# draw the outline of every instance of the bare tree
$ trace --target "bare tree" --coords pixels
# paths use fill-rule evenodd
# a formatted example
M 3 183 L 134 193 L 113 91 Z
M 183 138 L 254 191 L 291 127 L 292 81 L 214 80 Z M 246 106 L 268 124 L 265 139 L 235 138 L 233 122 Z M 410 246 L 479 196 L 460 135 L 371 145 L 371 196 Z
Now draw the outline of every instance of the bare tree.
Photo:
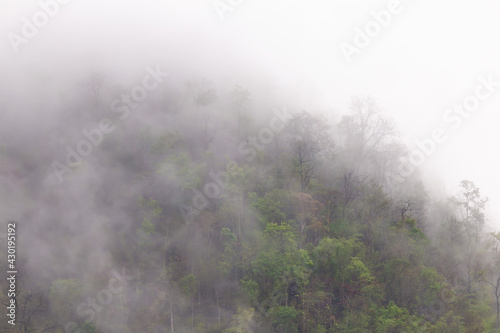
M 301 188 L 302 192 L 308 186 L 315 173 L 320 158 L 328 154 L 333 152 L 333 140 L 330 134 L 328 125 L 325 119 L 319 117 L 315 117 L 305 112 L 294 116 L 290 121 L 289 126 L 290 142 L 292 157 L 292 162 L 293 172 L 299 175 Z
M 388 169 L 398 158 L 402 153 L 400 145 L 395 141 L 397 134 L 395 127 L 391 121 L 383 117 L 381 110 L 374 99 L 369 97 L 363 98 L 359 97 L 353 99 L 350 108 L 351 111 L 349 115 L 343 116 L 339 124 L 339 128 L 343 134 L 343 148 L 344 158 L 348 168 L 354 169 L 357 174 L 361 175 L 370 173 L 377 181 L 383 185 L 386 181 L 385 177 Z
M 318 194 L 319 201 L 323 204 L 327 219 L 326 223 L 328 229 L 330 224 L 333 221 L 336 214 L 340 204 L 341 194 L 336 188 L 333 183 L 333 180 L 326 185 L 320 185 L 320 190 Z
M 33 288 L 26 290 L 20 287 L 16 292 L 16 294 L 14 298 L 16 303 L 16 322 L 19 326 L 19 331 L 28 333 L 35 332 L 40 332 L 47 331 L 51 329 L 55 329 L 58 325 L 51 321 L 47 321 L 44 314 L 48 312 L 47 303 L 45 299 L 45 295 L 40 291 L 38 291 Z M 6 306 L 10 305 L 2 301 L 1 304 Z M 45 327 L 42 330 L 41 327 Z
M 455 206 L 455 215 L 449 218 L 449 226 L 453 226 L 456 230 L 451 230 L 455 237 L 460 239 L 460 253 L 462 256 L 465 273 L 467 280 L 467 294 L 474 293 L 474 284 L 481 279 L 481 272 L 483 268 L 484 261 L 481 253 L 479 253 L 480 238 L 485 221 L 484 213 L 484 209 L 487 199 L 480 196 L 479 188 L 476 187 L 472 181 L 464 180 L 460 184 L 460 190 L 457 196 L 450 198 L 450 202 Z
M 479 237 L 483 228 L 485 223 L 484 208 L 489 198 L 482 198 L 478 187 L 471 181 L 467 180 L 463 180 L 460 185 L 461 189 L 458 195 L 450 199 L 457 209 L 457 218 L 460 222 L 464 230 L 468 237 L 474 237 L 476 242 L 479 241 Z
M 340 127 L 345 133 L 345 143 L 347 148 L 358 154 L 361 159 L 365 159 L 368 155 L 376 150 L 396 135 L 395 127 L 391 121 L 384 118 L 380 113 L 381 110 L 374 99 L 370 97 L 360 98 L 359 97 L 352 100 L 351 107 L 351 114 L 343 117 L 340 123 Z
M 342 175 L 340 179 L 341 187 L 342 199 L 342 217 L 345 217 L 347 209 L 352 202 L 361 195 L 362 186 L 367 177 L 363 178 L 359 177 L 353 169 L 346 169 Z

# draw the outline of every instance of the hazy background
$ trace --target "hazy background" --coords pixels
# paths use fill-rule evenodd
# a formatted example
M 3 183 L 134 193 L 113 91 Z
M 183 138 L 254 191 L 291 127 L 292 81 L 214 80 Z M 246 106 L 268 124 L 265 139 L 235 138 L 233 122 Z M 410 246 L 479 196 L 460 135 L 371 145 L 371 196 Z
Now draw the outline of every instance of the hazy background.
M 347 112 L 351 98 L 356 95 L 372 95 L 397 124 L 404 142 L 412 148 L 414 140 L 428 138 L 433 127 L 442 127 L 448 134 L 448 140 L 440 145 L 421 168 L 429 186 L 444 195 L 454 194 L 461 179 L 471 179 L 490 200 L 488 207 L 490 224 L 500 227 L 500 181 L 498 176 L 500 161 L 498 157 L 500 89 L 454 132 L 442 119 L 445 110 L 473 92 L 478 83 L 478 75 L 491 75 L 500 81 L 499 2 L 494 0 L 482 0 L 471 2 L 441 1 L 401 1 L 402 10 L 381 33 L 348 64 L 339 47 L 342 42 L 352 43 L 356 27 L 362 28 L 371 20 L 370 11 L 386 8 L 389 1 L 281 1 L 247 0 L 226 13 L 222 22 L 210 0 L 145 1 L 75 0 L 61 6 L 58 14 L 15 54 L 7 37 L 8 32 L 20 33 L 23 17 L 30 17 L 41 8 L 37 1 L 0 0 L 0 101 L 10 100 L 1 111 L 2 128 L 13 132 L 34 134 L 33 147 L 43 146 L 45 131 L 37 136 L 37 128 L 50 128 L 50 115 L 58 113 L 57 102 L 73 78 L 93 70 L 105 73 L 107 80 L 131 87 L 146 67 L 158 64 L 171 75 L 168 81 L 174 82 L 195 72 L 218 83 L 243 85 L 256 95 L 264 92 L 315 113 L 322 112 L 335 117 Z M 54 96 L 53 103 L 38 104 L 41 97 Z M 13 135 L 6 145 L 15 144 L 20 136 Z M 50 164 L 38 166 L 50 173 Z

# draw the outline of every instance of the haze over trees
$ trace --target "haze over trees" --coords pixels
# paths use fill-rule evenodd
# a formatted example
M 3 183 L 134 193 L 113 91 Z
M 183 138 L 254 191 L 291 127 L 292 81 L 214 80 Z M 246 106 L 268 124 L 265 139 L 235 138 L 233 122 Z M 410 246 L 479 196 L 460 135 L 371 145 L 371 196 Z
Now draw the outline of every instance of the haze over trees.
M 155 0 L 141 1 L 0 0 L 0 219 L 0 333 L 330 333 L 469 332 L 500 333 L 500 163 L 495 148 L 500 139 L 500 57 L 498 0 L 464 1 L 419 1 Z M 8 222 L 16 221 L 16 258 L 11 257 Z M 16 325 L 9 324 L 10 304 L 15 301 Z M 14 284 L 9 269 L 17 270 Z
M 19 268 L 18 332 L 219 332 L 223 333 L 262 332 L 497 332 L 500 294 L 499 234 L 484 231 L 486 199 L 471 179 L 460 182 L 458 192 L 441 199 L 428 192 L 417 173 L 394 183 L 399 159 L 407 153 L 398 139 L 397 129 L 372 97 L 354 97 L 349 110 L 335 122 L 312 110 L 295 109 L 293 105 L 278 105 L 240 85 L 222 89 L 208 79 L 195 76 L 160 90 L 131 112 L 131 119 L 120 120 L 121 114 L 106 111 L 119 87 L 107 84 L 100 75 L 90 75 L 91 94 L 65 101 L 62 107 L 79 111 L 91 105 L 102 113 L 69 112 L 51 119 L 51 128 L 60 128 L 51 142 L 34 154 L 24 153 L 22 148 L 4 145 L 0 173 L 3 183 L 12 182 L 14 196 L 22 198 L 23 213 L 16 218 L 25 230 Z M 67 158 L 65 146 L 77 143 L 79 129 L 97 125 L 104 115 L 117 125 L 87 157 L 63 175 L 63 183 L 58 182 L 50 163 Z M 3 267 L 7 257 L 2 247 L 0 260 Z M 89 92 L 84 86 L 74 96 Z M 2 330 L 12 329 L 3 321 Z

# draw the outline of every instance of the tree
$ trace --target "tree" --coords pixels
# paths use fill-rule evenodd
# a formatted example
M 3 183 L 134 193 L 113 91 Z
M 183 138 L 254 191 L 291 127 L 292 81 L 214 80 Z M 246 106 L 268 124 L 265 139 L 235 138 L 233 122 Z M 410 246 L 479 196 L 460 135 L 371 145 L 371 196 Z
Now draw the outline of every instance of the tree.
M 500 232 L 494 232 L 490 233 L 492 261 L 488 268 L 488 272 L 489 277 L 484 277 L 484 281 L 493 288 L 494 292 L 496 309 L 496 328 L 497 332 L 500 332 L 499 322 L 500 312 L 500 248 Z
M 488 200 L 487 198 L 482 198 L 479 189 L 472 181 L 466 180 L 462 180 L 460 184 L 460 190 L 457 196 L 451 198 L 451 202 L 454 203 L 457 209 L 457 218 L 466 235 L 470 238 L 474 238 L 476 242 L 479 241 L 479 238 L 485 223 L 484 207 Z
M 186 296 L 190 299 L 191 307 L 191 329 L 195 328 L 194 327 L 194 296 L 196 295 L 198 286 L 198 282 L 196 278 L 193 274 L 188 274 L 190 275 L 185 276 L 178 281 L 178 284 L 179 288 L 185 296 Z
M 186 86 L 188 92 L 196 105 L 205 106 L 212 103 L 216 100 L 217 96 L 217 92 L 212 81 L 201 77 L 195 76 L 191 80 L 187 81 Z
M 352 100 L 350 108 L 351 113 L 342 117 L 339 127 L 343 135 L 343 156 L 341 158 L 345 164 L 345 169 L 352 169 L 356 175 L 363 177 L 368 174 L 383 185 L 385 185 L 387 173 L 391 165 L 395 165 L 402 152 L 401 146 L 396 143 L 397 133 L 394 125 L 391 120 L 385 118 L 381 113 L 381 109 L 373 98 L 369 97 L 357 97 Z
M 28 289 L 20 287 L 16 292 L 15 298 L 16 304 L 16 324 L 19 328 L 19 332 L 36 332 L 38 328 L 44 327 L 44 330 L 49 330 L 54 329 L 59 326 L 55 321 L 50 318 L 46 318 L 49 313 L 48 303 L 45 293 L 32 287 Z M 6 301 L 0 301 L 0 303 L 6 307 L 10 305 L 7 292 L 2 293 L 5 297 Z M 9 317 L 5 317 L 4 321 L 7 322 Z
M 204 149 L 207 150 L 210 144 L 213 140 L 218 130 L 217 126 L 210 134 L 209 125 L 212 115 L 207 111 L 207 106 L 213 103 L 217 100 L 217 91 L 212 81 L 199 77 L 195 77 L 186 83 L 186 86 L 188 93 L 191 97 L 196 107 L 195 122 L 198 123 L 198 108 L 201 107 L 206 111 L 201 117 L 204 121 L 202 141 L 204 145 Z
M 398 307 L 393 301 L 390 301 L 386 308 L 381 309 L 378 314 L 377 322 L 375 331 L 378 333 L 401 332 L 408 332 L 410 319 L 407 309 Z
M 482 264 L 482 256 L 479 252 L 479 244 L 481 233 L 485 223 L 484 210 L 487 198 L 481 198 L 479 190 L 472 181 L 464 180 L 460 184 L 460 190 L 457 196 L 449 200 L 455 205 L 456 211 L 456 215 L 450 219 L 455 222 L 460 231 L 463 242 L 460 246 L 463 262 L 465 267 L 467 283 L 467 293 L 470 294 L 474 292 L 474 284 L 481 278 Z
M 311 195 L 304 193 L 294 193 L 293 197 L 296 210 L 294 214 L 299 225 L 301 236 L 305 233 L 311 236 L 313 243 L 317 244 L 323 234 L 326 230 L 325 226 L 321 222 L 319 218 L 319 211 L 323 208 L 321 203 L 318 201 L 313 199 Z M 299 248 L 302 248 L 303 236 L 300 240 Z
M 242 130 L 242 124 L 244 121 L 248 121 L 248 119 L 245 115 L 248 110 L 250 99 L 250 93 L 248 90 L 236 85 L 231 92 L 232 106 L 236 114 L 237 130 L 237 137 L 240 138 L 242 137 L 241 128 Z
M 255 324 L 255 312 L 253 308 L 243 309 L 238 307 L 237 313 L 233 317 L 231 324 L 231 328 L 224 330 L 224 333 L 253 333 Z
M 314 176 L 320 158 L 333 151 L 333 140 L 329 132 L 330 128 L 325 120 L 321 117 L 315 117 L 305 112 L 294 116 L 289 123 L 290 144 L 292 156 L 292 168 L 293 172 L 299 175 L 301 190 L 303 192 Z
M 327 231 L 329 234 L 330 230 L 330 225 L 333 221 L 336 215 L 340 205 L 340 201 L 341 193 L 337 190 L 332 181 L 326 184 L 319 184 L 316 193 L 319 202 L 323 205 L 323 209 L 324 215 L 326 219 Z
M 298 319 L 299 313 L 294 307 L 288 306 L 278 306 L 273 309 L 272 314 L 273 322 L 272 320 L 272 325 L 276 333 L 298 333 Z
M 342 217 L 346 217 L 346 213 L 349 206 L 352 202 L 362 194 L 362 187 L 366 177 L 362 178 L 358 175 L 356 173 L 354 169 L 348 169 L 350 170 L 345 170 L 340 179 L 341 192 L 342 198 Z
M 296 241 L 291 226 L 285 223 L 278 225 L 273 223 L 269 223 L 263 233 L 262 247 L 258 254 L 257 259 L 251 263 L 254 279 L 261 287 L 261 296 L 267 297 L 269 301 L 265 302 L 267 304 L 258 306 L 259 313 L 262 313 L 277 306 L 288 306 L 300 304 L 300 296 L 303 290 L 308 283 L 309 274 L 313 264 L 309 256 L 308 252 L 303 249 L 297 249 Z
M 395 128 L 392 122 L 384 118 L 380 113 L 380 108 L 372 97 L 358 98 L 353 99 L 351 105 L 351 115 L 343 116 L 339 126 L 345 134 L 344 143 L 346 148 L 358 162 L 363 162 L 368 157 L 373 154 L 385 144 L 390 143 L 395 138 L 396 132 Z
M 80 299 L 82 295 L 82 285 L 77 281 L 73 279 L 64 280 L 60 279 L 60 280 L 53 281 L 51 287 L 49 295 L 49 299 L 52 307 L 58 315 L 57 319 L 61 322 L 64 322 L 75 317 L 75 309 L 67 306 L 67 304 L 77 304 Z

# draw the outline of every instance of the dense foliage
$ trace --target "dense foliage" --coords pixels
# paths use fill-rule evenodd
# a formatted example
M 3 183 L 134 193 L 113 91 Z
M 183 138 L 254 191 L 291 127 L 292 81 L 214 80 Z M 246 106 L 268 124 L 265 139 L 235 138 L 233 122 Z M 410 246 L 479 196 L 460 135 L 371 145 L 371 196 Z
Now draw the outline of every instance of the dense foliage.
M 406 153 L 391 122 L 383 117 L 372 98 L 355 98 L 349 113 L 336 122 L 308 112 L 279 109 L 257 117 L 249 91 L 237 86 L 227 97 L 217 98 L 217 90 L 207 81 L 193 79 L 186 86 L 186 95 L 169 94 L 161 109 L 169 122 L 124 122 L 82 163 L 64 175 L 64 183 L 29 200 L 28 207 L 49 206 L 56 228 L 86 221 L 83 215 L 61 222 L 56 216 L 79 196 L 66 190 L 86 182 L 95 189 L 85 209 L 100 212 L 100 228 L 91 232 L 106 234 L 106 256 L 113 264 L 91 273 L 61 269 L 22 276 L 18 297 L 18 329 L 22 332 L 124 332 L 194 332 L 206 333 L 281 332 L 285 333 L 362 332 L 498 332 L 500 235 L 484 232 L 486 201 L 472 181 L 462 181 L 459 192 L 449 199 L 431 198 L 416 173 L 403 178 L 397 170 Z M 37 168 L 29 158 L 6 148 L 2 154 L 3 160 L 20 165 L 20 173 Z M 117 288 L 112 269 L 129 276 L 121 288 Z M 79 232 L 67 226 L 64 237 L 78 239 Z M 87 250 L 68 247 L 63 251 L 75 251 L 83 259 Z M 79 304 L 89 297 L 97 301 L 97 306 Z M 140 113 L 158 107 L 146 103 Z M 91 176 L 109 170 L 97 181 Z M 75 268 L 79 261 L 65 263 Z M 66 116 L 81 120 L 77 113 Z M 25 184 L 27 193 L 31 193 L 30 184 Z

